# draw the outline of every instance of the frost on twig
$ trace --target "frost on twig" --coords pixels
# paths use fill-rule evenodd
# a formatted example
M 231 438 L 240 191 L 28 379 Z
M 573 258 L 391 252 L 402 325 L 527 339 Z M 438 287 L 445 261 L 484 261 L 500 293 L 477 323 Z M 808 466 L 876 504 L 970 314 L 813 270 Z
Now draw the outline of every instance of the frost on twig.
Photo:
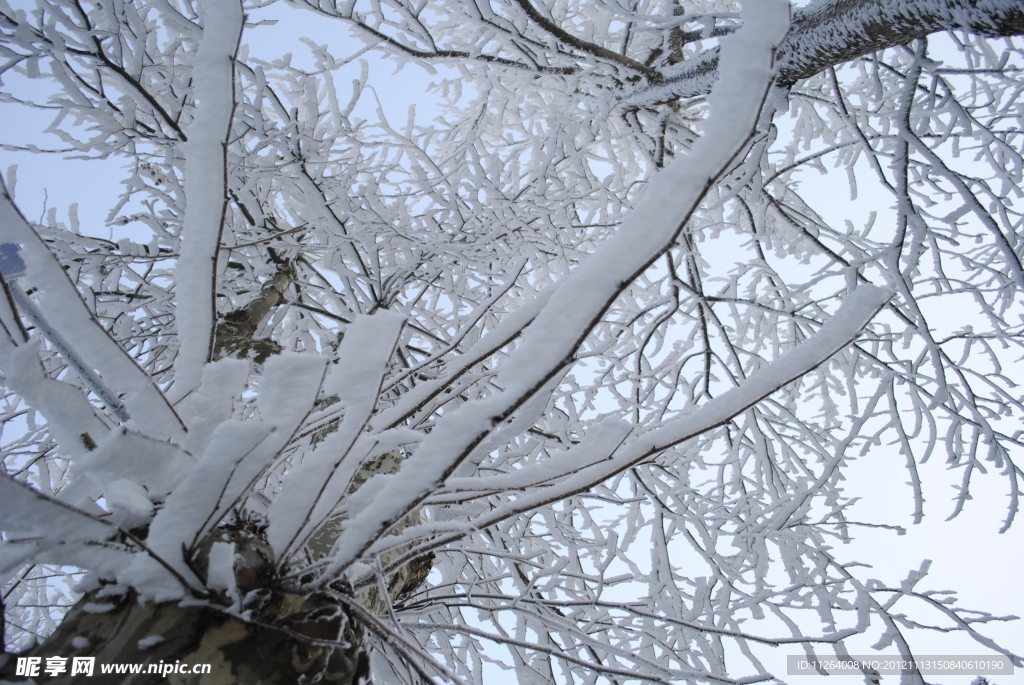
M 315 678 L 489 683 L 495 668 L 520 682 L 757 682 L 779 677 L 762 657 L 772 647 L 845 656 L 865 641 L 912 656 L 922 631 L 947 631 L 982 649 L 1020 660 L 996 632 L 1005 619 L 929 589 L 924 566 L 901 584 L 839 553 L 841 544 L 978 507 L 980 483 L 1003 485 L 1009 530 L 1020 502 L 1023 399 L 1014 370 L 1021 352 L 1021 288 L 1020 17 L 1016 3 L 913 0 L 896 4 L 821 0 L 790 13 L 787 4 L 644 0 L 629 3 L 529 0 L 291 4 L 340 36 L 351 26 L 364 43 L 285 46 L 257 9 L 230 0 L 107 2 L 37 0 L 33 12 L 0 1 L 5 103 L 42 112 L 63 146 L 84 157 L 117 157 L 125 175 L 103 226 L 79 219 L 77 208 L 1 205 L 3 239 L 24 253 L 28 269 L 0 292 L 2 528 L 6 646 L 47 656 L 95 655 L 111 661 L 216 660 L 239 682 Z M 436 77 L 437 111 L 399 117 L 372 98 L 378 67 L 357 61 L 375 53 Z M 906 502 L 874 507 L 862 473 L 905 486 Z M 955 501 L 932 495 L 952 475 Z M 23 93 L 20 79 L 40 78 L 49 86 Z

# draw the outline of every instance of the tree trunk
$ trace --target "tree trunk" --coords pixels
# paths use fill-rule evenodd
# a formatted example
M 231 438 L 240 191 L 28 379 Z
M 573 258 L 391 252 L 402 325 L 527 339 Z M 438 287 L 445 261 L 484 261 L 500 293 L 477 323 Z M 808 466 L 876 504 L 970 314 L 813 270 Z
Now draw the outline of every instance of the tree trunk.
M 193 559 L 193 569 L 199 578 L 207 578 L 210 551 L 215 541 L 234 544 L 236 594 L 213 597 L 210 603 L 140 602 L 136 592 L 108 584 L 86 593 L 65 617 L 58 629 L 42 644 L 0 664 L 0 678 L 16 678 L 17 657 L 39 657 L 41 675 L 49 657 L 67 658 L 65 672 L 56 676 L 39 675 L 40 681 L 62 685 L 112 684 L 147 685 L 167 682 L 173 685 L 293 685 L 297 683 L 320 682 L 354 685 L 368 675 L 368 659 L 361 648 L 363 630 L 343 605 L 327 593 L 297 594 L 282 588 L 274 573 L 273 555 L 258 521 L 251 520 L 220 526 L 207 538 Z M 216 329 L 216 356 L 252 357 L 258 364 L 281 349 L 273 340 L 252 339 L 269 312 L 281 303 L 293 276 L 284 268 L 263 285 L 260 295 L 242 308 L 226 315 Z M 385 579 L 389 600 L 384 602 L 375 584 L 355 594 L 336 583 L 333 590 L 354 596 L 355 601 L 378 615 L 386 615 L 392 603 L 421 586 L 432 567 L 433 554 L 407 562 Z M 397 473 L 404 457 L 399 450 L 393 450 L 361 466 L 347 493 L 351 494 L 377 473 Z M 327 555 L 343 529 L 345 516 L 328 520 L 307 544 L 312 558 Z M 95 657 L 94 674 L 70 675 L 73 657 Z M 114 664 L 142 664 L 142 673 L 103 674 L 100 668 Z M 413 510 L 394 528 L 394 534 L 420 522 L 420 509 Z M 385 567 L 411 548 L 409 544 L 381 555 L 381 564 Z M 312 436 L 314 444 L 338 427 L 334 424 Z M 210 665 L 209 673 L 192 673 L 192 665 Z
M 362 631 L 343 606 L 328 593 L 300 595 L 277 589 L 272 577 L 272 556 L 259 530 L 246 525 L 218 528 L 196 556 L 196 571 L 204 576 L 212 542 L 229 542 L 235 544 L 235 576 L 241 605 L 235 615 L 228 613 L 232 598 L 218 597 L 223 603 L 140 602 L 134 591 L 108 585 L 89 592 L 78 601 L 55 632 L 42 645 L 14 657 L 0 669 L 0 677 L 15 680 L 17 657 L 42 657 L 42 669 L 53 656 L 67 659 L 65 672 L 55 677 L 39 674 L 37 681 L 61 685 L 116 684 L 143 685 L 291 685 L 316 681 L 344 685 L 353 685 L 368 673 L 368 662 L 361 649 Z M 73 657 L 95 657 L 93 675 L 70 675 Z M 102 667 L 117 664 L 142 664 L 141 674 L 103 674 Z M 192 673 L 192 666 L 209 664 L 209 673 Z
M 227 314 L 215 328 L 214 358 L 218 359 L 229 356 L 234 356 L 245 359 L 251 355 L 256 363 L 261 364 L 270 356 L 281 351 L 280 345 L 271 339 L 255 339 L 254 335 L 272 309 L 284 301 L 284 294 L 294 279 L 289 269 L 283 268 L 263 285 L 259 296 L 243 307 Z

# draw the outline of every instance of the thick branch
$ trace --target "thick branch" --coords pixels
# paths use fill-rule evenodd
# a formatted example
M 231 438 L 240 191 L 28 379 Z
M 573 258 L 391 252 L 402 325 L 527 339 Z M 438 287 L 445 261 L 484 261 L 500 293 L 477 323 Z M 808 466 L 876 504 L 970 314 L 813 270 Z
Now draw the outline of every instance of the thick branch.
M 205 10 L 205 25 L 194 68 L 196 108 L 185 150 L 186 163 L 185 188 L 187 203 L 182 230 L 180 255 L 175 272 L 178 304 L 176 316 L 181 348 L 176 364 L 177 373 L 171 401 L 178 401 L 199 384 L 203 366 L 213 354 L 217 257 L 227 201 L 226 151 L 234 108 L 234 60 L 241 35 L 243 20 L 241 4 L 236 0 L 208 0 L 200 6 Z
M 782 85 L 790 85 L 798 80 L 812 76 L 828 68 L 885 48 L 906 44 L 914 40 L 944 30 L 966 30 L 972 33 L 994 37 L 1024 34 L 1024 6 L 1017 0 L 947 0 L 936 2 L 925 0 L 866 1 L 862 0 L 820 0 L 799 11 L 794 18 L 794 29 L 779 50 L 780 69 L 779 80 Z
M 219 358 L 252 348 L 254 342 L 253 337 L 261 324 L 272 309 L 282 303 L 286 291 L 293 279 L 291 272 L 287 270 L 281 270 L 275 276 L 265 283 L 259 295 L 245 306 L 226 315 L 223 322 L 219 323 L 216 328 L 214 357 Z M 264 346 L 274 346 L 272 342 L 264 340 Z M 257 357 L 258 362 L 263 361 Z
M 927 0 L 864 1 L 860 0 L 818 0 L 795 14 L 791 31 L 777 52 L 778 85 L 788 86 L 832 67 L 868 54 L 946 30 L 960 30 L 991 37 L 1024 35 L 1024 8 L 1018 0 L 944 0 L 938 3 Z M 714 48 L 692 59 L 674 66 L 663 84 L 634 91 L 622 98 L 622 105 L 640 106 L 707 94 L 718 78 L 719 48 Z
M 177 439 L 184 435 L 184 426 L 153 381 L 113 339 L 83 302 L 79 293 L 60 264 L 14 204 L 0 178 L 0 240 L 21 245 L 28 270 L 26 278 L 31 286 L 37 289 L 37 304 L 52 330 L 66 340 L 74 339 L 76 352 L 89 367 L 97 371 L 105 386 L 122 399 L 130 416 L 151 435 Z

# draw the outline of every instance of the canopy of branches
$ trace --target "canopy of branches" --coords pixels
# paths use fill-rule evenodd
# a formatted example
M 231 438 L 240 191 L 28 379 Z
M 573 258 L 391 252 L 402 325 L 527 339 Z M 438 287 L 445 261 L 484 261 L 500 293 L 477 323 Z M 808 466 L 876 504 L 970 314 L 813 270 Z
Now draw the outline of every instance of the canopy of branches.
M 796 10 L 782 0 L 293 0 L 291 10 L 359 39 L 288 47 L 302 59 L 250 57 L 252 40 L 274 41 L 275 27 L 257 25 L 270 3 L 253 0 L 0 0 L 2 102 L 33 108 L 62 143 L 52 154 L 120 160 L 125 174 L 105 225 L 82 225 L 62 207 L 33 223 L 6 190 L 2 199 L 0 555 L 7 650 L 23 650 L 50 634 L 82 592 L 130 593 L 144 603 L 187 601 L 250 622 L 267 592 L 334 597 L 366 631 L 363 647 L 376 682 L 628 683 L 753 682 L 786 678 L 761 660 L 766 645 L 842 656 L 874 647 L 910 655 L 915 630 L 962 631 L 965 648 L 1024 662 L 981 625 L 1006 618 L 957 606 L 954 593 L 929 591 L 926 565 L 894 587 L 836 556 L 834 547 L 890 520 L 857 510 L 845 475 L 862 464 L 901 464 L 913 517 L 958 515 L 981 479 L 1000 482 L 1003 531 L 1018 525 L 1024 395 L 1021 391 L 1024 131 L 1024 14 L 1017 0 L 816 1 Z M 436 79 L 437 118 L 398 123 L 378 114 L 367 69 L 353 83 L 346 70 L 366 53 L 440 72 Z M 253 532 L 263 559 L 258 581 L 242 580 L 242 542 L 212 542 L 240 525 Z M 925 506 L 927 480 L 946 469 L 957 474 L 956 500 Z M 807 171 L 829 172 L 831 194 L 815 192 Z M 46 152 L 8 139 L 7 150 Z M 903 682 L 925 683 L 913 668 Z

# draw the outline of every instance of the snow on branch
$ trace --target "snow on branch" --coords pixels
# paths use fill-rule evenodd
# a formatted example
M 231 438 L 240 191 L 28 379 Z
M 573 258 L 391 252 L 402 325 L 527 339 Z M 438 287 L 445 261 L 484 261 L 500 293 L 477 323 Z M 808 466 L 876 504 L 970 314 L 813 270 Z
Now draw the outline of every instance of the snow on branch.
M 454 412 L 444 415 L 375 502 L 359 513 L 337 543 L 336 556 L 323 578 L 331 578 L 349 565 L 393 524 L 437 488 L 493 429 L 536 393 L 572 359 L 578 347 L 610 305 L 636 277 L 672 245 L 709 188 L 751 137 L 773 76 L 772 55 L 776 44 L 788 29 L 788 4 L 768 1 L 744 9 L 757 33 L 741 32 L 724 40 L 726 50 L 722 66 L 724 77 L 713 94 L 708 130 L 691 152 L 654 178 L 640 206 L 627 217 L 617 234 L 557 284 L 547 304 L 526 331 L 524 341 L 500 368 L 498 382 L 506 390 L 492 398 L 464 405 Z
M 348 490 L 350 481 L 364 456 L 357 448 L 377 404 L 381 387 L 406 317 L 390 312 L 379 312 L 372 316 L 361 316 L 349 327 L 339 351 L 344 362 L 328 379 L 325 389 L 329 396 L 337 394 L 345 408 L 345 414 L 337 431 L 331 435 L 300 465 L 295 466 L 283 485 L 282 494 L 274 500 L 268 513 L 269 522 L 268 539 L 280 563 L 286 562 L 289 556 L 297 551 L 330 514 Z
M 259 403 L 262 420 L 226 421 L 217 426 L 196 466 L 170 496 L 151 524 L 150 537 L 152 548 L 187 577 L 191 574 L 188 565 L 188 557 L 211 530 L 228 516 L 251 491 L 257 480 L 278 457 L 312 407 L 321 389 L 326 369 L 326 360 L 319 356 L 289 353 L 272 357 L 266 364 L 260 388 Z
M 118 345 L 87 308 L 80 295 L 51 251 L 15 206 L 5 187 L 0 194 L 0 235 L 3 241 L 17 244 L 22 247 L 27 270 L 26 278 L 37 290 L 38 306 L 51 326 L 66 340 L 74 340 L 76 353 L 99 373 L 101 377 L 124 403 L 132 420 L 131 425 L 163 438 L 180 438 L 185 434 L 182 422 L 154 383 Z
M 58 563 L 77 563 L 113 576 L 128 559 L 131 553 L 127 548 L 109 542 L 119 534 L 116 527 L 39 493 L 5 475 L 0 475 L 0 518 L 3 522 L 4 539 L 0 544 L 0 581 L 4 582 L 23 565 L 48 561 Z
M 777 50 L 779 86 L 788 86 L 838 65 L 886 48 L 904 44 L 940 31 L 960 29 L 986 36 L 1011 36 L 1024 34 L 1024 15 L 1017 0 L 989 0 L 985 2 L 914 0 L 895 2 L 862 2 L 858 0 L 818 0 L 794 13 L 792 30 Z M 663 79 L 620 96 L 620 107 L 648 105 L 701 95 L 710 91 L 718 76 L 719 48 L 715 47 L 664 70 Z
M 633 466 L 685 441 L 705 433 L 728 422 L 758 402 L 821 365 L 860 336 L 865 327 L 892 296 L 892 291 L 864 284 L 846 298 L 840 307 L 815 335 L 765 366 L 735 387 L 686 414 L 645 432 L 625 438 L 629 426 L 606 421 L 579 445 L 554 459 L 555 464 L 544 463 L 522 469 L 511 476 L 470 479 L 449 479 L 446 484 L 453 489 L 475 485 L 484 492 L 489 487 L 504 488 L 546 483 L 547 487 L 524 492 L 513 501 L 495 508 L 465 524 L 465 530 L 483 530 L 513 515 L 530 511 L 586 491 Z M 386 546 L 390 547 L 425 537 L 431 532 L 431 526 L 424 525 L 387 539 Z M 460 534 L 441 536 L 444 543 L 459 538 Z M 385 545 L 377 545 L 370 552 L 379 552 Z
M 201 382 L 202 366 L 211 359 L 214 342 L 216 269 L 227 199 L 226 157 L 228 140 L 235 103 L 235 78 L 234 61 L 242 31 L 243 15 L 240 0 L 205 0 L 198 5 L 204 16 L 204 28 L 194 67 L 195 81 L 194 93 L 195 109 L 187 130 L 189 141 L 183 145 L 185 156 L 185 191 L 187 202 L 181 237 L 180 255 L 176 269 L 178 335 L 181 342 L 172 401 L 181 399 Z

